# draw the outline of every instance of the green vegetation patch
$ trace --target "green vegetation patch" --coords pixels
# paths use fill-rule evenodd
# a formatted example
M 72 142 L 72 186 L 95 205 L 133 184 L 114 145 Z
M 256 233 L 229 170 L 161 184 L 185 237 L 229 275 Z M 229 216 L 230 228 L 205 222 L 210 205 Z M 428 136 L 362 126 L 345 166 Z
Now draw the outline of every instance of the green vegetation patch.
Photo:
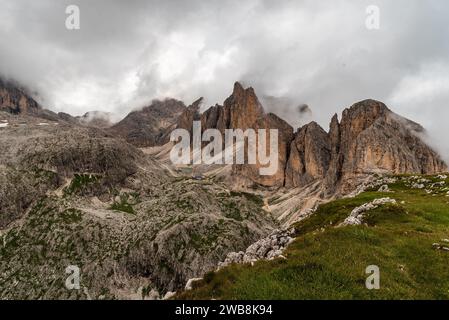
M 82 212 L 79 210 L 73 208 L 69 208 L 62 212 L 61 215 L 63 221 L 68 224 L 74 223 L 78 223 L 82 221 Z
M 81 194 L 85 192 L 90 192 L 94 187 L 99 186 L 101 178 L 102 177 L 98 175 L 88 174 L 75 174 L 73 179 L 68 187 L 64 188 L 64 194 L 67 195 L 77 194 Z
M 138 196 L 139 195 L 133 194 L 124 193 L 119 196 L 119 201 L 115 200 L 113 204 L 108 208 L 111 210 L 115 210 L 131 214 L 135 214 L 136 213 L 133 206 L 137 205 L 140 202 Z
M 216 272 L 208 273 L 194 290 L 183 292 L 178 295 L 177 299 L 370 299 L 449 299 L 449 252 L 433 247 L 434 242 L 449 246 L 443 239 L 449 239 L 449 198 L 444 186 L 436 186 L 434 191 L 429 192 L 424 189 L 411 188 L 410 184 L 400 176 L 398 182 L 389 186 L 393 192 L 383 193 L 372 190 L 361 194 L 354 198 L 340 199 L 320 206 L 314 215 L 296 224 L 297 237 L 284 253 L 286 260 L 280 258 L 270 261 L 258 261 L 253 265 L 233 265 Z M 397 201 L 396 205 L 384 205 L 365 213 L 363 225 L 342 227 L 338 226 L 350 213 L 354 208 L 382 197 L 390 197 Z M 367 290 L 365 283 L 367 278 L 366 269 L 370 264 L 380 267 L 380 290 Z M 433 183 L 441 180 L 431 176 Z

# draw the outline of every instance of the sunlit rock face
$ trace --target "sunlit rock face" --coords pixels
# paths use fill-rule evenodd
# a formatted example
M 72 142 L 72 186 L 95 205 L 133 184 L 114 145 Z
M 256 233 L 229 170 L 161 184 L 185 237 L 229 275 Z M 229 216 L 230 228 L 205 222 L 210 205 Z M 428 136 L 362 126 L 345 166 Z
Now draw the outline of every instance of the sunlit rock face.
M 448 170 L 446 165 L 439 155 L 422 140 L 425 134 L 424 130 L 420 125 L 393 113 L 383 103 L 373 100 L 364 100 L 343 111 L 340 124 L 335 116 L 330 124 L 331 157 L 329 170 L 326 176 L 326 188 L 330 193 L 339 186 L 343 192 L 352 188 L 358 176 L 374 173 L 411 173 L 432 174 Z
M 278 166 L 276 172 L 272 175 L 259 175 L 261 166 L 259 163 L 252 165 L 233 165 L 233 176 L 236 184 L 245 187 L 251 186 L 255 184 L 267 187 L 282 187 L 285 182 L 285 169 L 291 141 L 293 137 L 293 128 L 285 121 L 271 113 L 266 113 L 258 99 L 253 88 L 244 89 L 240 83 L 236 82 L 234 86 L 233 92 L 230 97 L 226 99 L 223 106 L 217 105 L 212 107 L 202 114 L 201 119 L 203 129 L 215 128 L 224 133 L 225 129 L 241 129 L 244 131 L 247 129 L 266 129 L 267 133 L 271 129 L 278 129 Z M 267 143 L 267 152 L 269 152 L 269 143 Z M 267 135 L 267 141 L 271 140 Z

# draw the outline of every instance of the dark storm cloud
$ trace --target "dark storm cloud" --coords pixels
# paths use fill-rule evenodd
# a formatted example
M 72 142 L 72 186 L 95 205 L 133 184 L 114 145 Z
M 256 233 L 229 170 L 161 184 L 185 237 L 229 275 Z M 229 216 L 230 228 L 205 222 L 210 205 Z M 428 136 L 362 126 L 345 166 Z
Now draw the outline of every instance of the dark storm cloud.
M 0 0 L 0 74 L 17 80 L 40 94 L 41 101 L 51 109 L 78 114 L 94 109 L 122 114 L 149 102 L 154 98 L 169 96 L 181 99 L 188 103 L 200 96 L 206 97 L 206 106 L 222 102 L 229 94 L 234 81 L 238 80 L 255 88 L 263 103 L 295 125 L 302 125 L 297 107 L 303 103 L 310 106 L 314 119 L 326 127 L 331 115 L 361 99 L 373 98 L 385 101 L 394 111 L 426 125 L 435 141 L 447 133 L 443 118 L 448 118 L 449 80 L 449 3 L 444 0 L 384 0 L 358 1 L 354 0 L 242 1 L 184 1 L 38 0 Z M 70 31 L 65 28 L 65 8 L 71 4 L 79 5 L 81 12 L 81 30 Z M 377 5 L 380 9 L 380 30 L 368 30 L 365 26 L 367 5 Z M 440 143 L 442 149 L 449 144 Z

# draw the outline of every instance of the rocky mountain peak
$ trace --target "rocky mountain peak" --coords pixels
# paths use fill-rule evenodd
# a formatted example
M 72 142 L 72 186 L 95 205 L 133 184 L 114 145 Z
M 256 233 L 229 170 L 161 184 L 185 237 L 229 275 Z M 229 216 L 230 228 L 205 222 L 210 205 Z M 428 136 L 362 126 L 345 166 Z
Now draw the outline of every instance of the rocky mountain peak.
M 348 129 L 351 128 L 350 132 L 354 135 L 357 135 L 364 130 L 372 125 L 377 119 L 381 118 L 385 119 L 386 116 L 391 112 L 385 104 L 381 102 L 374 100 L 369 99 L 356 103 L 349 108 L 345 109 L 342 114 L 341 126 Z
M 186 107 L 184 103 L 175 99 L 167 99 L 163 100 L 154 100 L 151 105 L 145 107 L 139 110 L 134 111 L 130 113 L 121 121 L 109 128 L 109 132 L 117 136 L 123 137 L 128 142 L 139 147 L 149 147 L 163 144 L 169 141 L 169 132 L 175 128 L 179 116 L 185 111 Z
M 178 118 L 176 127 L 179 128 L 188 130 L 192 135 L 193 122 L 196 121 L 201 121 L 200 108 L 203 101 L 203 96 L 195 101 L 189 106 L 185 109 L 183 113 Z
M 229 109 L 230 117 L 230 127 L 235 128 L 244 129 L 251 128 L 258 118 L 262 117 L 264 114 L 264 110 L 255 93 L 254 89 L 250 87 L 245 90 L 239 82 L 235 82 L 233 92 L 231 96 L 225 100 L 224 105 L 225 108 Z
M 420 135 L 424 132 L 422 127 L 414 122 L 394 114 L 385 104 L 374 100 L 364 100 L 343 111 L 340 124 L 336 115 L 332 118 L 329 135 L 331 142 L 331 161 L 329 167 L 329 171 L 326 175 L 326 192 L 334 193 L 337 189 L 343 193 L 347 192 L 357 184 L 361 177 L 374 173 L 393 173 L 397 174 L 408 173 L 431 174 L 446 171 L 447 167 L 438 154 L 422 140 Z
M 386 113 L 391 111 L 385 104 L 379 101 L 372 99 L 365 99 L 354 104 L 348 108 L 343 111 L 343 117 L 347 116 L 356 117 L 356 116 L 364 113 L 366 114 L 370 114 L 374 116 L 378 116 Z
M 302 132 L 300 131 L 306 132 L 323 131 L 325 132 L 323 128 L 316 122 L 314 121 L 312 121 L 298 129 L 298 132 Z

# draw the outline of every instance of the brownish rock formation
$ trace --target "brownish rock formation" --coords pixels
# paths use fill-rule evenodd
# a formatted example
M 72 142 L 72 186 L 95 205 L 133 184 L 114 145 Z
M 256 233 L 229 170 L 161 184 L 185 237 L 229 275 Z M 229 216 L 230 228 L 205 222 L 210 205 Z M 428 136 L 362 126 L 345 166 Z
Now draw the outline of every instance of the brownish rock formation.
M 0 79 L 0 110 L 3 111 L 14 114 L 19 114 L 38 115 L 41 109 L 37 102 L 24 92 L 23 90 L 12 84 L 4 81 Z
M 46 120 L 55 121 L 61 120 L 56 113 L 49 110 L 43 108 L 28 94 L 26 90 L 22 88 L 17 84 L 13 82 L 4 81 L 0 77 L 0 111 L 2 111 L 16 115 L 26 115 L 41 118 Z
M 201 117 L 203 130 L 210 128 L 216 128 L 223 132 L 227 129 L 279 129 L 279 170 L 274 176 L 260 176 L 258 170 L 260 165 L 233 165 L 233 175 L 236 182 L 242 186 L 260 185 L 268 187 L 302 187 L 322 179 L 324 194 L 330 195 L 340 192 L 344 193 L 352 191 L 361 178 L 374 173 L 414 173 L 431 174 L 447 170 L 446 166 L 437 153 L 433 150 L 420 138 L 426 133 L 420 125 L 394 114 L 383 103 L 372 100 L 362 101 L 343 111 L 341 124 L 336 114 L 331 120 L 329 134 L 314 121 L 301 127 L 294 136 L 291 126 L 273 114 L 266 114 L 252 88 L 245 89 L 236 82 L 232 95 L 225 101 L 223 106 L 217 105 L 204 112 Z
M 211 128 L 215 128 L 224 133 L 225 129 L 241 129 L 244 131 L 249 128 L 256 129 L 279 129 L 278 133 L 279 165 L 276 174 L 269 176 L 261 176 L 259 173 L 260 164 L 252 165 L 233 165 L 233 175 L 236 181 L 242 186 L 249 186 L 253 184 L 262 185 L 268 187 L 280 187 L 284 185 L 285 173 L 285 169 L 291 141 L 293 137 L 293 129 L 288 123 L 271 113 L 266 114 L 256 95 L 253 88 L 244 89 L 240 83 L 236 82 L 231 96 L 225 100 L 224 106 L 217 105 L 204 112 L 201 116 L 201 121 L 203 130 Z
M 201 120 L 201 116 L 199 111 L 203 98 L 200 98 L 194 102 L 188 107 L 185 110 L 179 117 L 177 120 L 177 128 L 185 129 L 189 131 L 192 135 L 192 129 L 194 120 L 195 121 L 199 121 Z
M 224 134 L 226 129 L 279 129 L 279 164 L 277 172 L 271 176 L 263 176 L 259 174 L 260 164 L 252 165 L 234 165 L 231 172 L 236 186 L 245 187 L 256 185 L 268 187 L 302 187 L 322 179 L 324 193 L 328 195 L 350 192 L 362 177 L 374 173 L 415 173 L 430 174 L 446 171 L 447 167 L 436 152 L 423 141 L 424 129 L 418 124 L 394 114 L 383 103 L 372 100 L 362 101 L 343 111 L 340 123 L 336 114 L 331 120 L 329 133 L 313 122 L 302 127 L 294 134 L 291 126 L 285 121 L 273 114 L 265 112 L 255 93 L 253 88 L 244 89 L 238 81 L 234 86 L 232 94 L 225 100 L 223 106 L 217 104 L 200 115 L 201 98 L 187 108 L 182 101 L 171 99 L 156 101 L 139 111 L 132 112 L 120 122 L 106 130 L 113 135 L 121 137 L 138 147 L 146 147 L 167 144 L 172 129 L 182 128 L 192 131 L 192 121 L 201 121 L 202 129 L 217 128 Z M 76 125 L 81 123 L 80 118 L 61 113 L 57 115 L 40 107 L 38 103 L 18 87 L 0 80 L 0 110 L 15 114 L 25 114 Z M 103 121 L 93 126 L 104 127 L 109 125 Z
M 316 122 L 311 122 L 298 130 L 292 143 L 291 142 L 290 154 L 285 173 L 286 178 L 285 187 L 296 187 L 303 186 L 317 179 L 323 179 L 329 167 L 331 151 L 331 145 L 328 133 L 323 130 Z
M 420 125 L 397 115 L 387 108 L 383 103 L 373 100 L 364 100 L 343 111 L 340 124 L 335 116 L 332 120 L 329 134 L 332 146 L 331 160 L 328 173 L 326 175 L 326 190 L 332 193 L 338 186 L 343 193 L 349 191 L 360 176 L 375 173 L 393 173 L 397 174 L 406 173 L 432 174 L 446 171 L 447 167 L 438 154 L 421 139 L 426 132 Z
M 169 142 L 169 132 L 175 128 L 177 123 L 178 117 L 185 111 L 186 107 L 183 102 L 173 99 L 167 99 L 163 101 L 156 100 L 150 105 L 140 110 L 131 112 L 122 120 L 107 130 L 112 134 L 123 138 L 128 142 L 139 147 L 149 147 L 163 144 Z

